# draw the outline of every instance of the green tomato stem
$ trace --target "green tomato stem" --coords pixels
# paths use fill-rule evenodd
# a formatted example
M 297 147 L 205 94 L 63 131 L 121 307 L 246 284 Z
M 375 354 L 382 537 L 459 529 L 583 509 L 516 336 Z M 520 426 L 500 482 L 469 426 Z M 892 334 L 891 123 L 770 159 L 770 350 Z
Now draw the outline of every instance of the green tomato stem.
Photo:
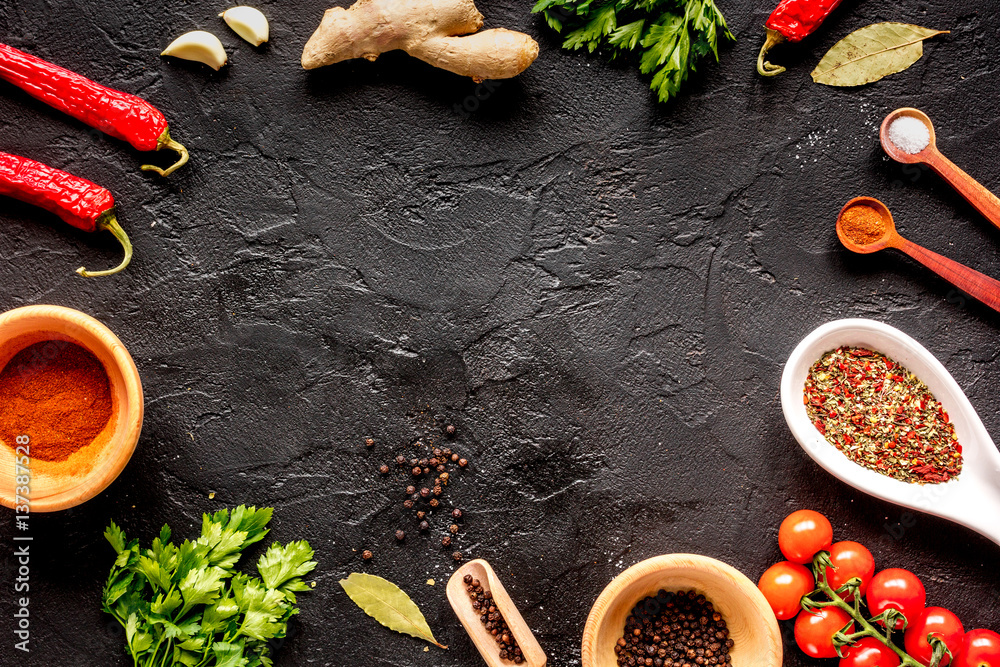
M 891 632 L 881 633 L 860 610 L 860 591 L 856 585 L 847 588 L 853 588 L 854 604 L 848 604 L 827 582 L 826 571 L 827 567 L 832 565 L 827 551 L 821 551 L 814 556 L 813 561 L 814 574 L 817 586 L 816 590 L 803 598 L 802 608 L 808 610 L 813 607 L 825 607 L 834 606 L 846 612 L 862 630 L 849 635 L 841 633 L 836 633 L 841 640 L 846 640 L 847 644 L 853 643 L 862 637 L 872 637 L 879 641 L 895 652 L 900 659 L 900 667 L 924 667 L 922 665 L 894 644 L 890 637 Z M 810 599 L 808 605 L 804 602 L 818 591 L 828 598 L 830 602 L 815 602 Z M 940 660 L 931 662 L 931 667 L 938 667 Z

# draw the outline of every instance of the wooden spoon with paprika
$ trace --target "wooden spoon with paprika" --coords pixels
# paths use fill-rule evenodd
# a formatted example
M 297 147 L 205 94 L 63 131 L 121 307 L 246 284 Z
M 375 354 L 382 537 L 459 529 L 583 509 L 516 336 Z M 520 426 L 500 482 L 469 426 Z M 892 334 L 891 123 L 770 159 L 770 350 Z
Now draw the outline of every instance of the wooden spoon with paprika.
M 880 200 L 869 197 L 858 197 L 848 202 L 838 215 L 836 228 L 838 237 L 845 247 L 855 253 L 868 254 L 888 248 L 894 248 L 908 255 L 963 291 L 995 310 L 1000 311 L 1000 282 L 961 264 L 924 248 L 900 236 L 895 228 L 891 212 Z

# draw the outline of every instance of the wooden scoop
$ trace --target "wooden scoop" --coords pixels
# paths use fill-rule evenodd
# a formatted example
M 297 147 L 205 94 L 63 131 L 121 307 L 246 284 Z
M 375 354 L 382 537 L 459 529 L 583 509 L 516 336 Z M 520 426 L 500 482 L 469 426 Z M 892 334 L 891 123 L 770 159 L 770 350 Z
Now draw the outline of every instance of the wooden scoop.
M 882 201 L 869 197 L 858 197 L 848 202 L 843 208 L 838 216 L 836 229 L 840 241 L 847 249 L 859 254 L 868 254 L 890 247 L 902 251 L 966 293 L 982 302 L 995 310 L 1000 311 L 1000 282 L 961 264 L 924 248 L 900 236 L 896 230 L 891 213 Z M 849 237 L 844 228 L 844 213 L 853 207 L 860 205 L 867 206 L 873 209 L 881 216 L 885 229 L 884 236 L 868 244 L 858 244 Z
M 890 113 L 882 123 L 880 131 L 880 141 L 883 148 L 890 157 L 898 162 L 908 164 L 926 164 L 942 177 L 992 223 L 1000 229 L 1000 199 L 978 182 L 940 153 L 936 145 L 936 135 L 930 118 L 923 112 L 913 108 L 900 108 Z M 915 154 L 906 153 L 894 144 L 889 137 L 889 128 L 895 120 L 902 116 L 912 117 L 923 123 L 929 131 L 930 142 L 926 148 Z
M 525 661 L 521 664 L 527 667 L 545 667 L 547 659 L 545 654 L 488 562 L 478 559 L 469 562 L 461 567 L 452 575 L 447 586 L 447 594 L 450 604 L 489 667 L 508 667 L 516 664 L 512 660 L 500 660 L 498 647 L 495 639 L 486 629 L 480 618 L 481 612 L 474 610 L 463 580 L 465 574 L 479 580 L 484 589 L 492 593 L 495 606 L 502 615 L 521 650 Z

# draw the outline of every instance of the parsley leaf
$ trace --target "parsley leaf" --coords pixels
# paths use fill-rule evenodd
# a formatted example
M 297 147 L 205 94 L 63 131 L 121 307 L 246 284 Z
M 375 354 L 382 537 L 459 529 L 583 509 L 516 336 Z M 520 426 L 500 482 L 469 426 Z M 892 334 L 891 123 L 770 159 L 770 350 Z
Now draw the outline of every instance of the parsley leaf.
M 651 88 L 657 93 L 659 101 L 664 102 L 677 95 L 699 61 L 711 54 L 717 62 L 720 35 L 725 40 L 735 40 L 714 0 L 537 0 L 532 12 L 543 14 L 549 27 L 565 35 L 563 47 L 574 50 L 586 47 L 591 52 L 606 47 L 612 57 L 619 53 L 641 51 L 639 59 L 641 72 L 652 75 Z
M 242 506 L 203 516 L 201 535 L 175 546 L 169 526 L 164 526 L 150 548 L 140 551 L 138 539 L 128 540 L 121 528 L 112 521 L 104 534 L 117 555 L 102 592 L 102 608 L 125 628 L 126 647 L 137 667 L 150 667 L 168 664 L 196 667 L 271 667 L 272 639 L 286 637 L 289 619 L 297 613 L 295 593 L 310 588 L 302 578 L 315 569 L 314 553 L 306 540 L 272 544 L 257 562 L 260 578 L 238 572 L 235 568 L 245 549 L 266 537 L 273 509 Z

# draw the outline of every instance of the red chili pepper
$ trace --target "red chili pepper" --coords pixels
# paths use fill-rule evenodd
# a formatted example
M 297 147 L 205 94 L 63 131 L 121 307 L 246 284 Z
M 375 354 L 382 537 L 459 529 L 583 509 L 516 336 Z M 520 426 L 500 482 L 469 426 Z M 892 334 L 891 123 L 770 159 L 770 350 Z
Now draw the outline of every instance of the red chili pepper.
M 117 238 L 124 248 L 125 256 L 120 265 L 111 270 L 91 272 L 81 266 L 76 272 L 82 276 L 89 277 L 109 275 L 119 272 L 129 264 L 132 254 L 132 248 L 129 238 L 116 220 L 114 196 L 107 190 L 89 181 L 30 159 L 0 152 L 0 193 L 42 208 L 57 215 L 72 226 L 88 232 L 109 231 Z
M 764 76 L 775 76 L 785 71 L 784 67 L 773 65 L 765 60 L 771 48 L 786 41 L 797 42 L 812 34 L 835 8 L 840 4 L 841 0 L 782 0 L 770 16 L 765 24 L 768 29 L 766 40 L 759 54 L 757 65 L 757 72 Z
M 166 148 L 179 152 L 180 158 L 176 163 L 165 170 L 152 165 L 142 165 L 142 170 L 153 171 L 165 177 L 185 164 L 189 157 L 187 149 L 171 138 L 167 122 L 163 114 L 148 102 L 136 96 L 103 86 L 80 75 L 4 44 L 0 44 L 0 77 L 49 105 L 103 132 L 127 142 L 140 151 L 156 151 Z

